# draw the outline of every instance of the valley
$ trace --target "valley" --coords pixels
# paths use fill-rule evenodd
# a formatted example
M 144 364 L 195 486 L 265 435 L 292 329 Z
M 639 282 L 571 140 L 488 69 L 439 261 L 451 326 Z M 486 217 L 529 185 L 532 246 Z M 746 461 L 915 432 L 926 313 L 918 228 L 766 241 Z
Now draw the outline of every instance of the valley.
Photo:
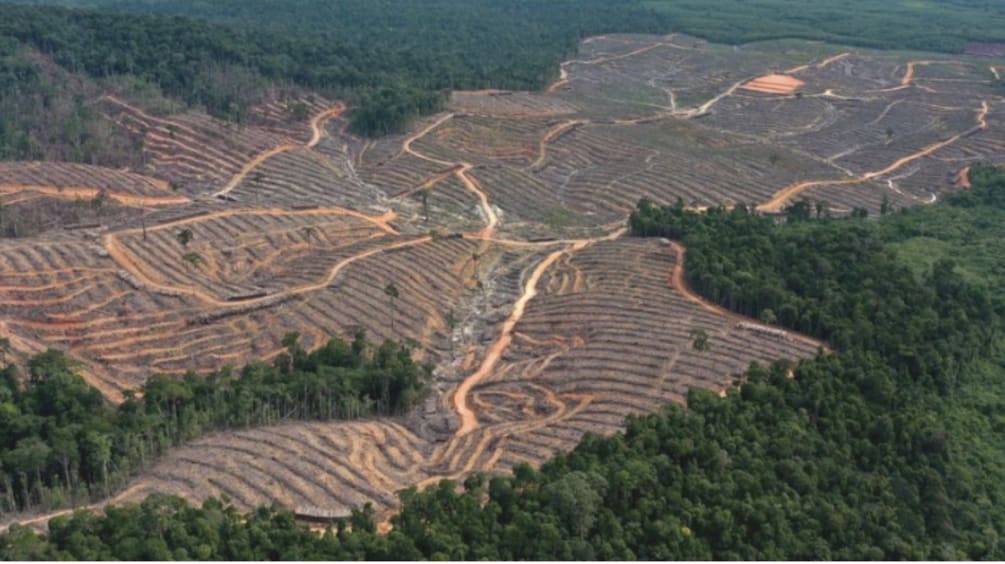
M 8 215 L 54 217 L 52 210 L 88 207 L 87 220 L 37 224 L 30 236 L 0 240 L 0 309 L 4 331 L 19 358 L 54 346 L 80 362 L 82 375 L 114 403 L 153 373 L 205 372 L 281 354 L 286 333 L 300 332 L 305 349 L 362 328 L 374 339 L 414 342 L 416 357 L 437 363 L 436 379 L 424 404 L 404 417 L 362 421 L 295 423 L 211 434 L 174 450 L 142 472 L 113 502 L 136 501 L 158 491 L 197 501 L 224 494 L 244 510 L 278 501 L 308 521 L 347 515 L 352 508 L 370 502 L 384 518 L 396 508 L 395 491 L 479 472 L 502 473 L 525 461 L 535 466 L 576 445 L 587 431 L 607 435 L 622 429 L 626 415 L 656 412 L 666 401 L 683 403 L 689 387 L 724 392 L 754 363 L 810 358 L 825 350 L 824 343 L 730 313 L 691 292 L 682 276 L 684 247 L 677 242 L 629 237 L 624 222 L 640 198 L 697 209 L 746 205 L 772 216 L 803 198 L 822 216 L 929 204 L 966 187 L 971 164 L 1005 161 L 1005 102 L 994 80 L 1002 65 L 994 60 L 871 50 L 786 41 L 726 46 L 678 34 L 597 36 L 582 42 L 579 57 L 563 64 L 560 80 L 543 92 L 455 91 L 445 112 L 419 120 L 408 133 L 369 140 L 348 133 L 345 104 L 318 96 L 268 102 L 242 127 L 193 111 L 160 117 L 109 94 L 87 103 L 142 142 L 145 165 L 127 171 L 64 163 L 8 162 L 0 166 L 0 199 Z M 708 336 L 707 351 L 693 345 L 696 331 Z M 42 523 L 45 517 L 26 515 L 8 522 Z

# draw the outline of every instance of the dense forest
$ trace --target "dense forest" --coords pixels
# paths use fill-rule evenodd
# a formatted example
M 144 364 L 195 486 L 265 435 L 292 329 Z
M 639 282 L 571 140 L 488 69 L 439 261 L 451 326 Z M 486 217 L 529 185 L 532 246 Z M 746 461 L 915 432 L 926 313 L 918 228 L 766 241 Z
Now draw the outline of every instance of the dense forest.
M 642 203 L 630 222 L 636 236 L 678 236 L 688 245 L 688 280 L 709 297 L 767 321 L 829 337 L 837 350 L 797 364 L 780 362 L 768 367 L 752 366 L 741 385 L 722 398 L 697 389 L 689 394 L 687 408 L 671 404 L 658 414 L 629 419 L 626 432 L 612 437 L 587 436 L 573 452 L 556 457 L 538 471 L 522 465 L 510 477 L 468 477 L 460 491 L 449 480 L 423 492 L 406 491 L 391 534 L 379 535 L 365 507 L 321 537 L 301 528 L 283 508 L 262 508 L 244 519 L 223 501 L 211 500 L 198 509 L 171 497 L 152 497 L 142 504 L 110 509 L 104 517 L 86 514 L 54 519 L 48 537 L 17 526 L 0 538 L 0 555 L 6 558 L 391 559 L 449 558 L 456 559 L 1000 559 L 1005 557 L 1001 536 L 1005 528 L 1005 452 L 1001 437 L 1005 427 L 1005 356 L 1000 345 L 1005 288 L 999 283 L 1005 268 L 1005 171 L 975 166 L 972 189 L 939 204 L 892 213 L 878 220 L 817 218 L 806 202 L 795 205 L 782 225 L 741 208 L 699 213 Z
M 660 32 L 668 29 L 660 16 L 641 7 L 640 0 L 524 0 L 511 2 L 443 0 L 420 2 L 346 0 L 342 2 L 303 0 L 296 2 L 248 2 L 135 4 L 132 11 L 154 13 L 149 15 L 0 3 L 0 75 L 13 79 L 0 86 L 0 108 L 20 103 L 21 114 L 0 114 L 0 156 L 7 158 L 38 158 L 47 141 L 22 120 L 47 112 L 59 90 L 48 75 L 54 71 L 32 54 L 40 54 L 57 63 L 62 71 L 104 83 L 112 89 L 151 90 L 188 105 L 205 108 L 212 115 L 240 122 L 269 86 L 297 86 L 348 100 L 355 108 L 351 123 L 356 132 L 373 136 L 401 130 L 412 118 L 441 110 L 450 89 L 539 89 L 558 76 L 559 62 L 574 54 L 579 41 L 588 35 L 623 31 Z M 54 155 L 72 160 L 88 160 L 80 149 Z M 183 16 L 201 15 L 224 23 Z M 75 137 L 68 132 L 66 144 L 74 144 Z M 78 92 L 82 102 L 87 93 L 82 87 Z
M 229 367 L 204 377 L 190 372 L 182 377 L 155 375 L 118 407 L 109 404 L 74 371 L 73 363 L 58 351 L 49 351 L 31 358 L 23 372 L 9 364 L 0 373 L 0 513 L 49 509 L 104 496 L 127 482 L 135 472 L 169 448 L 214 430 L 272 424 L 285 420 L 326 420 L 397 414 L 407 411 L 420 398 L 432 367 L 413 362 L 410 349 L 390 341 L 374 348 L 360 331 L 350 343 L 336 338 L 310 354 L 299 347 L 297 334 L 286 336 L 287 350 L 271 364 L 251 363 L 237 373 Z
M 661 17 L 652 24 L 728 44 L 783 38 L 798 38 L 882 48 L 961 52 L 968 41 L 1005 41 L 1005 6 L 986 0 L 943 0 L 908 2 L 880 2 L 869 0 L 644 0 L 643 7 L 655 10 Z M 419 3 L 407 0 L 299 0 L 295 2 L 270 0 L 218 0 L 212 3 L 198 0 L 33 0 L 37 3 L 97 8 L 136 13 L 190 16 L 246 26 L 265 26 L 297 33 L 320 33 L 354 42 L 385 42 L 421 52 L 430 47 L 430 39 L 421 36 L 434 30 L 438 21 L 452 33 L 434 40 L 442 46 L 460 46 L 469 39 L 457 31 L 472 29 L 481 34 L 495 36 L 495 22 L 516 17 L 543 31 L 560 28 L 550 19 L 560 13 L 560 5 L 548 6 L 533 0 L 511 0 L 507 2 L 448 0 L 427 0 Z M 579 0 L 581 11 L 595 13 L 597 3 Z M 638 7 L 633 3 L 615 2 L 619 12 Z M 515 36 L 509 31 L 500 37 L 508 49 Z M 440 49 L 444 57 L 466 56 L 451 49 Z
M 783 38 L 797 38 L 885 49 L 907 49 L 956 53 L 962 52 L 969 41 L 988 42 L 1005 42 L 1005 5 L 999 2 L 980 0 L 881 1 L 871 0 L 694 0 L 646 0 L 645 4 L 667 17 L 672 28 L 717 42 L 733 44 Z
M 414 118 L 443 109 L 449 89 L 540 89 L 558 76 L 560 62 L 573 56 L 580 41 L 587 36 L 615 32 L 657 33 L 684 32 L 727 43 L 783 38 L 813 39 L 883 48 L 909 48 L 961 53 L 967 41 L 1005 41 L 1005 12 L 995 4 L 979 0 L 879 3 L 869 0 L 800 2 L 796 0 L 490 0 L 294 0 L 33 0 L 0 0 L 0 158 L 67 160 L 125 167 L 137 158 L 127 141 L 110 133 L 110 125 L 92 114 L 84 102 L 101 90 L 122 91 L 164 108 L 198 106 L 215 116 L 240 122 L 270 88 L 304 88 L 351 102 L 353 130 L 372 137 L 402 130 Z

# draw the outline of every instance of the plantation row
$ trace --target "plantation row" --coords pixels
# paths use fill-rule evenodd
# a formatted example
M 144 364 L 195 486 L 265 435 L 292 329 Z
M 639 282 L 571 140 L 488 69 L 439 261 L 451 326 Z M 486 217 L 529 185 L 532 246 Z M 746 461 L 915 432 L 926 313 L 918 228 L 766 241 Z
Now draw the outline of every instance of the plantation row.
M 163 181 L 122 171 L 100 167 L 67 163 L 29 162 L 0 162 L 0 190 L 9 187 L 30 186 L 60 188 L 88 188 L 132 195 L 157 197 L 170 194 L 167 184 Z
M 329 205 L 362 207 L 377 200 L 380 196 L 373 188 L 354 176 L 346 157 L 340 154 L 337 158 L 331 158 L 311 149 L 296 149 L 279 154 L 267 160 L 246 177 L 227 197 L 243 204 L 262 205 Z
M 298 516 L 306 519 L 348 515 L 351 509 L 371 502 L 377 510 L 387 510 L 395 506 L 394 492 L 427 478 L 420 469 L 430 445 L 403 427 L 391 421 L 372 422 L 288 424 L 243 431 L 216 434 L 174 450 L 127 489 L 128 495 L 119 501 L 140 501 L 152 493 L 169 491 L 196 501 L 226 494 L 240 508 L 246 510 L 277 501 L 292 509 Z
M 406 412 L 421 397 L 432 367 L 413 362 L 410 349 L 389 341 L 378 347 L 368 344 L 364 332 L 357 332 L 351 343 L 334 339 L 310 354 L 298 346 L 299 334 L 289 334 L 283 340 L 287 350 L 272 365 L 257 362 L 246 366 L 236 375 L 231 367 L 204 377 L 189 372 L 184 378 L 156 376 L 142 386 L 140 393 L 114 408 L 102 401 L 101 395 L 71 371 L 71 362 L 55 350 L 34 357 L 28 362 L 28 381 L 22 383 L 14 366 L 3 369 L 2 389 L 11 423 L 0 435 L 4 445 L 4 465 L 0 478 L 0 509 L 3 513 L 44 508 L 108 492 L 167 449 L 215 429 L 237 429 L 289 420 L 345 419 L 376 415 L 388 416 Z M 265 443 L 292 452 L 288 442 L 272 442 L 266 437 Z M 200 459 L 203 468 L 212 466 L 212 460 Z M 229 449 L 241 453 L 241 441 Z M 301 452 L 292 451 L 302 468 Z M 236 431 L 238 439 L 251 431 Z M 356 452 L 345 452 L 352 460 Z M 119 496 L 125 498 L 135 487 Z
M 155 117 L 112 97 L 107 97 L 101 100 L 100 109 L 117 123 L 143 139 L 143 147 L 158 175 L 201 189 L 217 185 L 239 172 L 252 157 L 279 146 L 294 143 L 291 139 L 254 126 L 240 127 L 222 122 L 205 115 L 190 113 L 166 119 Z
M 187 224 L 148 229 L 145 241 L 141 229 L 116 236 L 133 273 L 126 270 L 98 244 L 65 242 L 10 244 L 0 257 L 5 267 L 0 279 L 1 307 L 9 329 L 22 336 L 69 350 L 76 356 L 108 368 L 112 385 L 120 390 L 139 385 L 153 371 L 211 370 L 247 358 L 270 358 L 279 352 L 283 334 L 303 331 L 306 345 L 317 346 L 328 336 L 363 326 L 379 337 L 398 335 L 429 346 L 429 352 L 446 350 L 446 313 L 460 294 L 468 291 L 468 272 L 475 243 L 460 241 L 427 242 L 408 238 L 383 241 L 374 225 L 356 218 L 308 211 L 284 215 L 273 212 L 229 213 L 215 219 L 196 219 Z M 285 294 L 323 283 L 324 287 L 303 295 Z M 190 227 L 192 240 L 183 246 L 177 235 Z M 394 283 L 400 297 L 390 300 L 384 288 Z M 414 264 L 430 265 L 430 270 L 416 271 Z M 195 253 L 199 260 L 186 261 L 185 255 Z M 206 297 L 219 302 L 207 309 Z M 341 269 L 329 281 L 334 267 Z
M 175 450 L 134 482 L 117 501 L 139 500 L 151 492 L 168 491 L 196 500 L 223 493 L 244 509 L 279 499 L 306 520 L 346 515 L 351 507 L 370 502 L 380 514 L 397 506 L 392 492 L 435 476 L 464 476 L 475 471 L 501 472 L 523 462 L 539 464 L 558 450 L 570 448 L 589 430 L 608 434 L 622 427 L 625 413 L 646 413 L 666 401 L 682 401 L 689 386 L 723 389 L 751 362 L 812 355 L 814 347 L 769 337 L 736 327 L 735 321 L 704 309 L 668 288 L 675 257 L 669 247 L 657 242 L 623 241 L 596 244 L 559 262 L 540 283 L 540 292 L 514 330 L 520 335 L 493 374 L 471 392 L 471 401 L 482 424 L 473 431 L 436 445 L 392 421 L 364 423 L 296 424 L 216 434 Z M 429 312 L 412 316 L 413 307 L 445 308 L 440 296 L 450 292 L 449 282 L 412 275 L 426 294 L 400 298 L 397 334 L 402 334 Z M 365 269 L 371 279 L 365 286 L 350 278 L 323 295 L 358 286 L 354 298 L 376 319 L 386 297 L 372 280 L 381 279 L 386 260 Z M 296 306 L 284 316 L 292 325 L 321 326 L 324 320 Z M 693 332 L 696 328 L 708 334 L 708 350 L 693 351 Z M 468 268 L 460 258 L 471 251 L 455 254 L 454 264 L 429 269 L 430 273 Z M 421 264 L 436 265 L 434 256 L 424 256 Z M 515 292 L 520 279 L 514 278 L 508 291 Z M 323 308 L 324 299 L 309 302 Z
M 366 250 L 374 236 L 386 233 L 377 226 L 360 218 L 317 210 L 282 212 L 278 210 L 234 210 L 217 216 L 148 229 L 141 229 L 112 235 L 109 240 L 128 254 L 128 262 L 136 267 L 137 274 L 159 285 L 177 288 L 199 288 L 223 300 L 236 300 L 266 290 L 253 284 L 256 278 L 263 278 L 263 271 L 270 274 L 263 280 L 269 287 L 283 289 L 283 284 L 270 279 L 289 270 L 282 265 L 298 254 L 321 255 L 316 265 L 329 269 L 334 266 L 334 259 Z M 327 272 L 321 272 L 315 281 L 323 280 Z M 358 243 L 363 243 L 359 249 L 353 247 Z
M 581 108 L 579 104 L 555 96 L 532 92 L 513 92 L 491 93 L 454 91 L 448 108 L 461 114 L 468 114 L 478 116 L 515 117 L 541 118 L 558 117 L 578 112 Z
M 476 159 L 487 159 L 515 166 L 525 166 L 537 158 L 540 139 L 548 129 L 563 122 L 554 118 L 533 118 L 500 120 L 493 117 L 469 116 L 456 116 L 429 135 L 430 138 L 445 146 L 470 156 L 467 160 Z
M 249 114 L 249 121 L 255 125 L 301 144 L 307 144 L 311 138 L 312 133 L 309 128 L 305 127 L 305 123 L 309 118 L 336 106 L 334 102 L 316 94 L 303 95 L 298 94 L 275 99 L 251 108 Z

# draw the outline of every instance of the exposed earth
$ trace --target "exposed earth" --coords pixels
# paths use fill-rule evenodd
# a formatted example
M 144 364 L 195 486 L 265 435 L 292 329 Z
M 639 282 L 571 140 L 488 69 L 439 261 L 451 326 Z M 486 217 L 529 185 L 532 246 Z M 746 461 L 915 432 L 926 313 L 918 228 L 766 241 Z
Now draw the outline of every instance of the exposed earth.
M 652 412 L 668 401 L 682 401 L 690 386 L 724 391 L 751 363 L 813 356 L 822 344 L 733 315 L 704 302 L 684 285 L 680 244 L 625 236 L 624 221 L 640 198 L 695 207 L 748 204 L 770 214 L 803 197 L 834 215 L 930 203 L 968 185 L 967 168 L 977 161 L 1005 161 L 1005 103 L 994 85 L 995 61 L 850 49 L 813 43 L 773 42 L 734 48 L 676 36 L 600 36 L 583 42 L 579 59 L 563 64 L 560 80 L 544 92 L 456 92 L 448 112 L 421 120 L 409 134 L 367 141 L 345 133 L 344 105 L 315 96 L 259 107 L 253 125 L 231 126 L 195 112 L 159 118 L 109 94 L 89 103 L 142 140 L 147 165 L 131 172 L 52 162 L 0 164 L 0 202 L 12 213 L 62 217 L 52 211 L 89 204 L 100 212 L 93 223 L 42 223 L 31 237 L 0 240 L 0 330 L 22 355 L 58 347 L 79 361 L 88 381 L 114 402 L 154 372 L 206 371 L 279 354 L 284 334 L 299 332 L 307 349 L 362 326 L 373 340 L 411 339 L 418 355 L 439 365 L 432 392 L 422 408 L 397 420 L 292 424 L 211 435 L 177 449 L 145 472 L 113 501 L 137 500 L 157 490 L 199 500 L 225 492 L 241 508 L 279 500 L 304 518 L 338 516 L 367 501 L 383 511 L 394 509 L 396 490 L 477 471 L 500 472 L 526 461 L 536 465 L 577 443 L 585 432 L 619 431 L 627 414 Z M 709 351 L 692 347 L 693 330 L 708 333 Z M 308 107 L 308 119 L 289 118 L 296 105 Z M 400 291 L 395 301 L 384 294 L 390 282 Z

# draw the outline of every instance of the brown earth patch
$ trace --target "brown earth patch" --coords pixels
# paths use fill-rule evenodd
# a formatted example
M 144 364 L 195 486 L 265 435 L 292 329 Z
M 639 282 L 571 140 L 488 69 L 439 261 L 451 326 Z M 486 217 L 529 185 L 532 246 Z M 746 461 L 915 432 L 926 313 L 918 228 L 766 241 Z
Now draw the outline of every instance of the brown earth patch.
M 782 74 L 769 74 L 755 79 L 741 86 L 742 89 L 757 92 L 775 94 L 793 94 L 806 83 L 796 78 Z

